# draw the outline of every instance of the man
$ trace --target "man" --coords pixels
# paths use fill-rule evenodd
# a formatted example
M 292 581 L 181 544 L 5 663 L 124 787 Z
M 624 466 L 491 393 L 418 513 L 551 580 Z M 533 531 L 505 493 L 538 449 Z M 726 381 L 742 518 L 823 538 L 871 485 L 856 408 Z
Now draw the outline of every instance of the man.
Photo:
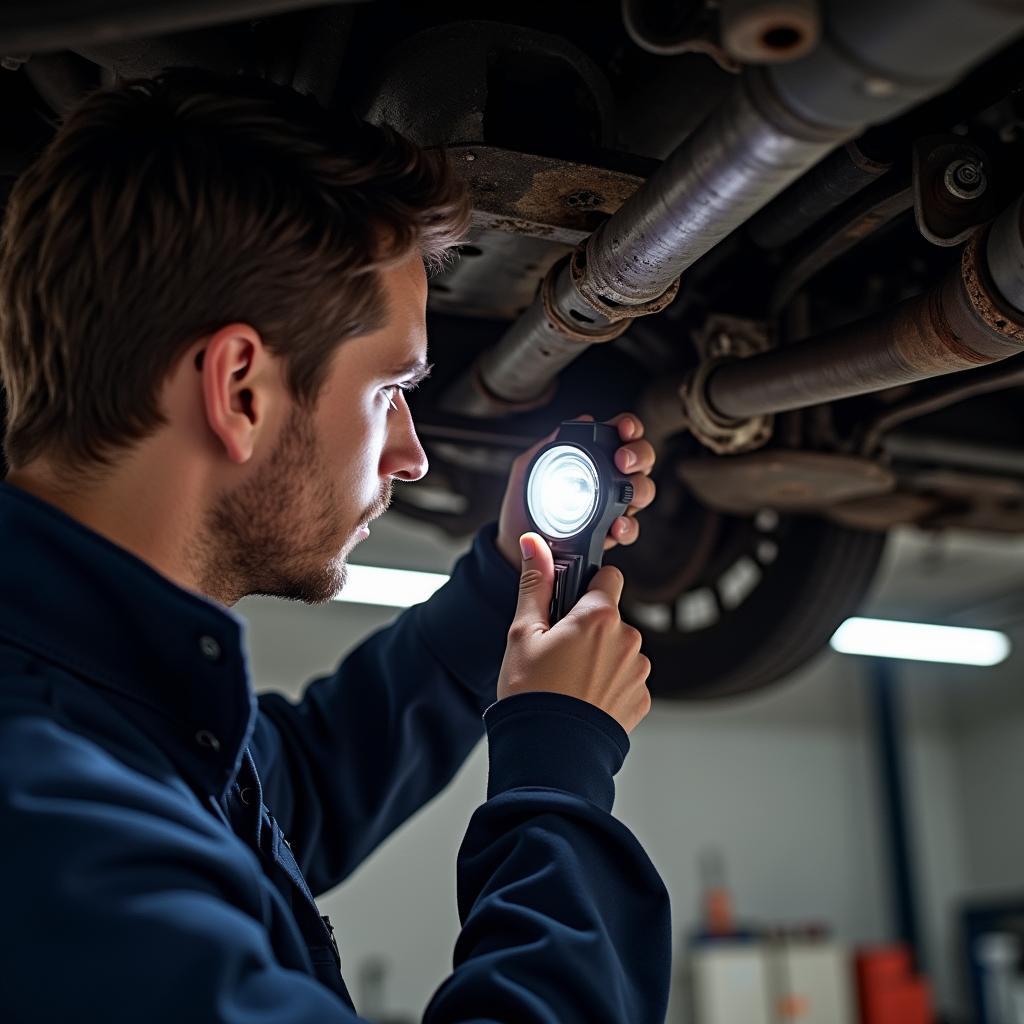
M 0 830 L 3 840 L 0 1000 L 4 1021 L 355 1022 L 330 928 L 312 898 L 339 883 L 396 827 L 446 785 L 486 728 L 490 752 L 488 799 L 472 819 L 458 859 L 459 935 L 452 974 L 442 982 L 423 1018 L 429 1022 L 653 1022 L 664 1018 L 669 960 L 668 902 L 661 881 L 634 837 L 609 814 L 628 733 L 650 708 L 638 635 L 617 614 L 622 575 L 606 566 L 568 618 L 549 629 L 552 554 L 539 536 L 527 533 L 521 494 L 527 455 L 515 463 L 498 525 L 483 530 L 442 591 L 363 644 L 294 706 L 277 695 L 251 696 L 239 620 L 225 606 L 257 592 L 321 603 L 345 585 L 345 558 L 388 504 L 393 481 L 415 482 L 428 470 L 403 394 L 426 374 L 425 270 L 462 236 L 467 201 L 441 159 L 367 124 L 335 122 L 295 94 L 243 82 L 173 75 L 92 95 L 13 190 L 0 253 L 0 366 L 7 395 L 9 480 L 0 487 Z M 620 416 L 618 462 L 634 481 L 634 512 L 653 500 L 652 451 L 635 416 Z M 608 543 L 636 540 L 636 518 L 617 519 Z

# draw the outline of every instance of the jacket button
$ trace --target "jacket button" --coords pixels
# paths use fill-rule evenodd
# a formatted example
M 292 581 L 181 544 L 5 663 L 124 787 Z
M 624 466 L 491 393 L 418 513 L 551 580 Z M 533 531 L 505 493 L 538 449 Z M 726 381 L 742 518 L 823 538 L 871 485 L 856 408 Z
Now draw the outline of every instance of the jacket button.
M 200 730 L 195 735 L 195 740 L 198 745 L 211 749 L 216 752 L 220 750 L 220 741 L 214 734 L 207 730 Z
M 219 660 L 221 656 L 221 647 L 217 640 L 213 637 L 208 635 L 203 635 L 199 641 L 200 650 L 203 656 L 209 661 L 214 662 Z

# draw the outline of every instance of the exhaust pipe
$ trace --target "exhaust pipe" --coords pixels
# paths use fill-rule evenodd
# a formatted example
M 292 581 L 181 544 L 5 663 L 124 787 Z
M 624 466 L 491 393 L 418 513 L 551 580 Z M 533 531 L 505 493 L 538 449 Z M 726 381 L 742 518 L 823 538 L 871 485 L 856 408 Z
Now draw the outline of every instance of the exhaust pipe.
M 994 363 L 1024 351 L 1024 200 L 1023 196 L 1001 214 L 986 233 L 976 234 L 964 249 L 959 263 L 937 286 L 886 311 L 810 340 L 743 359 L 700 367 L 696 376 L 704 385 L 687 391 L 685 400 L 691 420 L 708 418 L 726 432 L 753 418 L 808 407 Z
M 542 404 L 549 399 L 556 375 L 592 344 L 617 338 L 633 318 L 659 311 L 673 299 L 680 274 L 836 147 L 870 124 L 887 120 L 947 86 L 986 55 L 1010 42 L 1024 27 L 1024 8 L 999 0 L 834 0 L 827 5 L 826 32 L 816 50 L 797 61 L 745 71 L 728 99 L 685 140 L 633 196 L 563 264 L 554 268 L 534 303 L 495 346 L 453 385 L 442 403 L 447 410 L 470 415 L 496 416 Z

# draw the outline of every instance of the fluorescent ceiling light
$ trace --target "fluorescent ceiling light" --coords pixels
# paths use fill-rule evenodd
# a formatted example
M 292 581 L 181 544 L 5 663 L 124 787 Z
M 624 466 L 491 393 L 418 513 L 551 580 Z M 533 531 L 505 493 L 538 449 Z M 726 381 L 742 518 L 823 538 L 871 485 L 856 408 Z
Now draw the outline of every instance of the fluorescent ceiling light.
M 831 638 L 831 646 L 838 652 L 888 658 L 984 666 L 992 666 L 1005 660 L 1011 649 L 1010 640 L 1004 633 L 991 630 L 855 617 L 847 619 Z
M 347 582 L 334 599 L 340 601 L 392 607 L 405 607 L 425 601 L 448 580 L 449 576 L 443 574 L 351 564 L 347 565 Z

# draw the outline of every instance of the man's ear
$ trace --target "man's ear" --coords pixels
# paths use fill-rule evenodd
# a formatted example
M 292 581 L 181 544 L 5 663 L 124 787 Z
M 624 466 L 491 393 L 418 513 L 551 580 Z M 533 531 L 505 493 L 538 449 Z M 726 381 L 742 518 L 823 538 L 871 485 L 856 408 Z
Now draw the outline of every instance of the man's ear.
M 242 323 L 233 323 L 225 326 L 209 336 L 195 357 L 196 368 L 201 375 L 203 402 L 208 425 L 232 461 L 241 464 L 251 458 L 257 438 L 263 427 L 275 375 L 274 362 L 259 334 L 252 326 Z

